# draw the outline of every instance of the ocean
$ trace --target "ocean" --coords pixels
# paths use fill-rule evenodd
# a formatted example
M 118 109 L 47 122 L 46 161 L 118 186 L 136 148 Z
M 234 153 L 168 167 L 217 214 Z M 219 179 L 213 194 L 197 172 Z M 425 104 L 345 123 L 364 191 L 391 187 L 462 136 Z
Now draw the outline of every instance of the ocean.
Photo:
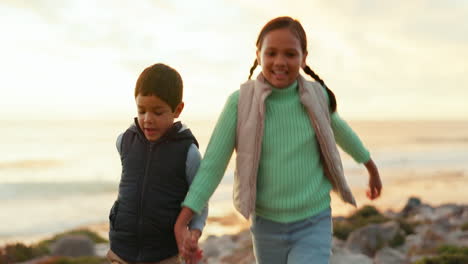
M 115 138 L 128 127 L 132 121 L 84 120 L 11 120 L 3 121 L 0 140 L 0 245 L 14 241 L 29 241 L 77 227 L 107 222 L 109 209 L 116 198 L 120 171 L 120 161 L 115 145 Z M 342 155 L 346 176 L 360 204 L 370 203 L 384 210 L 401 208 L 409 197 L 415 195 L 432 204 L 449 203 L 468 203 L 468 196 L 465 191 L 468 181 L 468 121 L 356 121 L 349 122 L 369 149 L 380 171 L 384 187 L 381 199 L 374 202 L 367 201 L 364 195 L 367 182 L 367 174 L 363 166 L 357 164 L 345 154 Z M 232 160 L 221 183 L 210 202 L 210 216 L 221 216 L 229 213 L 232 209 L 231 195 L 234 167 Z M 205 151 L 215 121 L 183 120 L 198 138 L 201 152 Z M 332 206 L 335 215 L 348 213 L 352 208 L 334 199 Z

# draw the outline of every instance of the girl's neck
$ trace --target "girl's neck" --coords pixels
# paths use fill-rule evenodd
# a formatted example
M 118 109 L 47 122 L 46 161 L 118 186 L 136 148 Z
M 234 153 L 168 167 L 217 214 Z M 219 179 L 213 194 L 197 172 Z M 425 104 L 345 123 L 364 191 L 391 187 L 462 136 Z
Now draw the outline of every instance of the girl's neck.
M 287 86 L 279 88 L 272 85 L 267 81 L 267 82 L 273 89 L 273 91 L 279 91 L 277 92 L 286 91 L 294 90 L 297 86 L 297 82 L 298 84 L 297 78 L 296 80 Z

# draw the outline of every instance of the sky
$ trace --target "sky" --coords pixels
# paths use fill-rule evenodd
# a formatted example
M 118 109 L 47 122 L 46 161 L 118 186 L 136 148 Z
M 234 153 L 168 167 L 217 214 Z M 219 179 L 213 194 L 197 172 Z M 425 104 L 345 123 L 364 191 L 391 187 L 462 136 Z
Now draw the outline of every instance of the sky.
M 468 119 L 468 0 L 415 0 L 409 1 L 339 0 L 255 0 L 151 0 L 132 1 L 110 0 L 90 1 L 82 0 L 1 0 L 0 5 L 0 119 L 128 119 L 136 114 L 133 90 L 137 77 L 145 67 L 158 62 L 165 63 L 179 70 L 184 81 L 184 95 L 185 107 L 182 117 L 210 120 L 217 117 L 229 95 L 245 81 L 255 57 L 255 42 L 260 30 L 266 22 L 278 16 L 290 16 L 300 20 L 307 33 L 309 55 L 306 61 L 337 95 L 339 113 L 347 119 L 361 120 L 412 119 Z

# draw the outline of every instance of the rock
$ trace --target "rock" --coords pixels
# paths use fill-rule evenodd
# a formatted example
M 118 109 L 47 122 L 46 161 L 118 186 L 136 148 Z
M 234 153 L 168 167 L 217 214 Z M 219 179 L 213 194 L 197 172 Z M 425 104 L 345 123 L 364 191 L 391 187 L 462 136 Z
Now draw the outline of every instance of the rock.
M 411 214 L 408 218 L 410 221 L 421 222 L 431 222 L 435 220 L 436 219 L 436 215 L 434 213 L 434 208 L 429 205 L 424 204 L 413 210 Z
M 415 252 L 417 252 L 419 251 L 419 247 L 422 243 L 423 239 L 422 235 L 418 233 L 419 234 L 414 234 L 406 236 L 406 240 L 405 243 L 403 247 L 403 251 L 404 251 L 406 255 L 411 255 Z
M 36 264 L 49 263 L 53 263 L 60 257 L 52 256 L 43 256 L 36 258 L 23 262 L 16 262 L 16 264 Z
M 234 249 L 230 255 L 225 256 L 220 259 L 220 261 L 212 262 L 215 263 L 238 264 L 254 264 L 256 263 L 253 251 L 253 247 L 251 241 L 250 242 L 250 243 L 239 244 L 237 248 Z
M 220 237 L 214 236 L 210 236 L 206 239 L 201 247 L 204 253 L 203 253 L 205 258 L 221 257 L 223 256 L 230 255 L 232 251 L 236 246 L 231 237 L 232 236 L 226 235 L 224 235 Z
M 333 248 L 337 247 L 341 248 L 345 246 L 346 241 L 339 239 L 335 237 L 333 237 L 332 240 L 332 246 Z
M 423 230 L 416 234 L 410 235 L 406 237 L 406 242 L 404 246 L 404 249 L 407 255 L 419 255 L 434 252 L 436 248 L 445 243 L 445 239 L 443 235 L 435 232 L 429 226 L 425 226 L 425 228 L 419 230 Z
M 374 258 L 374 264 L 392 264 L 396 263 L 403 264 L 407 264 L 408 262 L 403 254 L 402 254 L 398 251 L 389 247 L 385 247 L 377 252 Z
M 416 197 L 410 197 L 407 202 L 407 203 L 401 212 L 402 216 L 406 217 L 408 216 L 417 208 L 422 204 L 420 199 Z
M 96 243 L 94 248 L 96 256 L 102 257 L 106 257 L 108 250 L 109 252 L 110 247 L 109 243 L 98 243 L 97 245 Z
M 70 257 L 91 256 L 95 256 L 94 243 L 91 239 L 84 235 L 67 235 L 57 240 L 52 246 L 51 249 L 51 254 L 55 256 L 66 256 Z
M 368 256 L 358 253 L 354 253 L 342 248 L 335 248 L 332 255 L 331 256 L 330 260 L 330 264 L 373 264 L 373 261 Z
M 379 249 L 387 245 L 400 231 L 398 222 L 392 221 L 381 224 L 371 224 L 364 227 L 358 229 L 351 233 L 346 242 L 345 247 L 349 250 L 354 253 L 361 253 L 366 255 L 370 257 L 373 257 L 377 251 Z
M 468 231 L 465 231 L 457 230 L 453 232 L 452 232 L 446 236 L 446 244 L 452 245 L 460 247 L 468 247 Z
M 396 212 L 395 212 L 392 210 L 385 210 L 387 211 L 383 212 L 383 215 L 388 218 L 393 219 L 399 218 L 401 216 L 400 213 Z
M 447 219 L 453 216 L 457 215 L 461 214 L 460 213 L 463 209 L 462 207 L 455 204 L 445 204 L 438 207 L 434 208 L 434 216 L 436 220 L 440 219 L 442 218 Z

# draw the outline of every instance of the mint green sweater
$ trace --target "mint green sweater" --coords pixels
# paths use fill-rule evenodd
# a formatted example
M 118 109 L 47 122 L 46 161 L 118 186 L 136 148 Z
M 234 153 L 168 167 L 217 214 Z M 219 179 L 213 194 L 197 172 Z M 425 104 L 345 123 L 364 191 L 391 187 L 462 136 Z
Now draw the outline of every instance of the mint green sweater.
M 301 220 L 318 213 L 330 206 L 330 191 L 332 187 L 324 173 L 320 159 L 320 152 L 313 127 L 304 107 L 300 102 L 297 81 L 285 89 L 274 89 L 265 102 L 266 112 L 260 162 L 257 178 L 257 196 L 255 213 L 260 216 L 274 221 L 286 223 Z M 237 116 L 237 107 L 239 96 L 239 91 L 235 91 L 229 98 L 219 118 L 196 176 L 182 205 L 190 208 L 199 213 L 206 204 L 220 182 L 224 174 L 235 147 Z M 331 115 L 331 124 L 337 144 L 357 162 L 362 164 L 370 159 L 370 155 L 358 137 L 343 119 L 336 112 Z

